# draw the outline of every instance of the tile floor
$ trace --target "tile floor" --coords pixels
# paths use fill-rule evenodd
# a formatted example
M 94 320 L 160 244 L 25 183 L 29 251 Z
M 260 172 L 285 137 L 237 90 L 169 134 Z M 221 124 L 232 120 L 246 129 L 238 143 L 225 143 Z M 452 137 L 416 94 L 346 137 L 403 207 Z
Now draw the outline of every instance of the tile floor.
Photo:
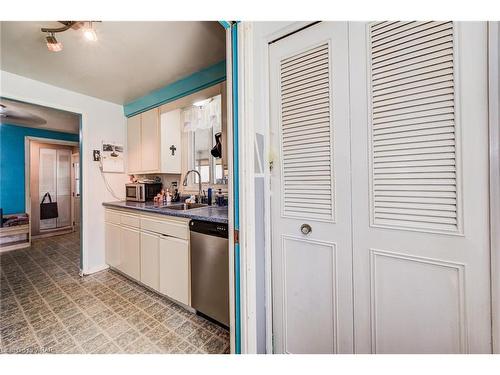
M 129 280 L 115 272 L 108 270 L 84 277 L 79 277 L 79 238 L 77 233 L 35 240 L 30 248 L 6 253 L 0 255 L 1 278 L 0 283 L 0 353 L 229 353 L 229 335 L 227 331 L 186 310 L 165 298 Z

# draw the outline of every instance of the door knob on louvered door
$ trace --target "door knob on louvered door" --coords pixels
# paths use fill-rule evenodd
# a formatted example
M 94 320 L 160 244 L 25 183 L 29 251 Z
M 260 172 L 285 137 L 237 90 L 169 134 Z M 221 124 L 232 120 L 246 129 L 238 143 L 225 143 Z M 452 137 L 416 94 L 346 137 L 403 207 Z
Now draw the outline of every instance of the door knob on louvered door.
M 305 235 L 309 234 L 312 230 L 312 227 L 308 224 L 302 224 L 300 228 L 301 233 Z

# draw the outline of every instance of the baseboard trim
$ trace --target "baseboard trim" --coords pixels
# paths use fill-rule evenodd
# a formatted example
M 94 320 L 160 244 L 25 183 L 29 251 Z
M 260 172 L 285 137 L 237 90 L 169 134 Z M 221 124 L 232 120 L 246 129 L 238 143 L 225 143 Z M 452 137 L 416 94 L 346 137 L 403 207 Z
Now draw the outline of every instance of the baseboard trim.
M 110 267 L 106 264 L 105 264 L 86 270 L 81 270 L 80 275 L 83 276 L 89 275 L 92 274 L 102 271 L 109 268 Z

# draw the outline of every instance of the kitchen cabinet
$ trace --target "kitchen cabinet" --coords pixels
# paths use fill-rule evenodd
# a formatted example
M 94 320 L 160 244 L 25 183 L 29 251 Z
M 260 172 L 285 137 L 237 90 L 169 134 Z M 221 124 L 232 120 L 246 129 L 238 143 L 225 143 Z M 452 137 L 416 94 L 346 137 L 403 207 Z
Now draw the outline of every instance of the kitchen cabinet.
M 121 250 L 120 254 L 121 260 L 120 265 L 118 269 L 136 280 L 140 280 L 140 232 L 136 229 L 125 227 L 121 227 Z
M 120 263 L 121 255 L 120 257 L 121 247 L 121 226 L 111 223 L 107 222 L 105 224 L 105 247 L 106 245 L 105 259 L 106 263 L 111 266 L 116 268 L 120 268 L 121 264 Z
M 119 210 L 105 208 L 106 250 L 106 263 L 117 270 L 150 288 L 175 300 L 185 305 L 190 305 L 190 264 L 189 219 L 145 213 L 140 214 L 130 210 Z
M 174 110 L 164 113 L 160 116 L 160 108 L 154 108 L 140 114 L 128 118 L 127 129 L 128 174 L 149 174 L 154 173 L 177 174 L 181 174 L 181 113 L 180 109 Z
M 127 165 L 129 173 L 134 173 L 141 170 L 141 152 L 142 154 L 141 145 L 141 115 L 135 115 L 137 116 L 130 117 L 127 122 L 127 149 L 128 161 Z
M 189 294 L 190 296 L 189 251 L 189 244 L 187 240 L 165 236 L 160 237 L 160 292 L 186 305 L 190 305 Z
M 155 172 L 159 170 L 160 150 L 160 142 L 159 109 L 155 108 L 141 114 L 141 171 L 146 172 Z
M 177 174 L 181 174 L 181 110 L 179 109 L 174 110 L 162 113 L 160 118 L 161 130 L 161 169 L 163 173 Z
M 160 266 L 159 268 L 160 258 L 159 254 L 160 248 L 160 243 L 159 236 L 156 234 L 145 232 L 141 232 L 140 237 L 141 235 L 140 252 L 141 256 L 140 277 L 140 281 L 144 284 L 155 290 L 160 290 L 160 281 L 159 277 L 160 273 Z

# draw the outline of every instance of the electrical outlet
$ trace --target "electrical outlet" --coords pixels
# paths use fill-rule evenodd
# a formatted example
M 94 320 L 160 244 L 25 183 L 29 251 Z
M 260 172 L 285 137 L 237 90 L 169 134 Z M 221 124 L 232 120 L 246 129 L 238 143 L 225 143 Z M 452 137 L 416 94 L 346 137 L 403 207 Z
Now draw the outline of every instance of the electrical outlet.
M 93 150 L 93 160 L 96 161 L 100 161 L 101 157 L 100 152 L 100 150 Z

